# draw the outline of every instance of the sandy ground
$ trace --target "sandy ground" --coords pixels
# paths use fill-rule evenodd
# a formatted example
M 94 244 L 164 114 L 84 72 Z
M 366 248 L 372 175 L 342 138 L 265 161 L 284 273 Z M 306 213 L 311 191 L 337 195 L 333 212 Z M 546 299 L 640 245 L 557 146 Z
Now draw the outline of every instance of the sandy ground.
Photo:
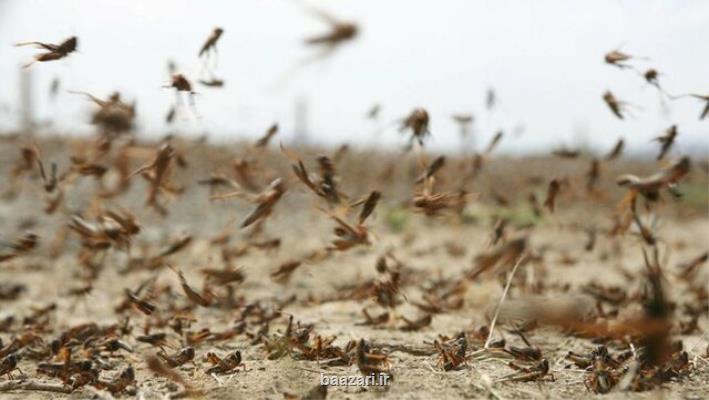
M 398 207 L 395 194 L 382 202 L 371 220 L 372 243 L 318 262 L 307 262 L 294 272 L 288 284 L 277 284 L 268 275 L 285 261 L 300 258 L 327 245 L 333 225 L 326 215 L 316 210 L 317 200 L 294 182 L 292 188 L 267 223 L 261 238 L 281 238 L 281 248 L 270 250 L 253 249 L 236 260 L 247 278 L 236 287 L 236 296 L 273 305 L 295 296 L 270 327 L 270 335 L 284 332 L 289 315 L 304 324 L 314 323 L 316 333 L 325 336 L 335 335 L 337 345 L 364 338 L 387 351 L 395 382 L 385 388 L 329 387 L 328 398 L 370 399 L 381 398 L 425 399 L 430 398 L 590 398 L 705 398 L 709 392 L 709 362 L 707 355 L 709 321 L 705 315 L 699 319 L 699 330 L 681 337 L 693 368 L 677 382 L 669 382 L 652 391 L 638 393 L 620 392 L 594 396 L 583 384 L 588 374 L 564 358 L 569 350 L 586 353 L 597 346 L 589 340 L 572 337 L 556 330 L 544 328 L 531 331 L 527 336 L 549 362 L 554 381 L 532 382 L 494 382 L 514 371 L 507 366 L 510 357 L 498 356 L 470 360 L 459 369 L 447 372 L 437 366 L 437 354 L 417 355 L 398 350 L 400 345 L 432 351 L 431 343 L 441 335 L 452 337 L 462 331 L 471 332 L 485 325 L 502 292 L 504 279 L 482 278 L 469 283 L 462 308 L 433 315 L 432 324 L 414 332 L 401 331 L 401 320 L 374 327 L 360 325 L 364 306 L 376 313 L 380 311 L 373 300 L 315 301 L 342 293 L 341 287 L 377 277 L 375 260 L 390 248 L 417 282 L 402 288 L 403 302 L 393 313 L 413 320 L 423 315 L 410 301 L 420 301 L 425 283 L 439 278 L 460 279 L 477 255 L 487 250 L 493 223 L 490 203 L 472 202 L 468 210 L 473 217 L 465 224 L 448 217 L 432 218 L 409 212 L 401 230 L 394 232 L 390 215 Z M 19 320 L 34 308 L 55 302 L 57 309 L 51 316 L 51 329 L 43 336 L 51 339 L 64 329 L 83 323 L 114 324 L 122 318 L 113 311 L 123 298 L 124 288 L 134 289 L 154 272 L 120 273 L 128 258 L 124 251 L 110 250 L 91 293 L 81 299 L 66 294 L 81 283 L 77 280 L 79 238 L 70 233 L 60 255 L 52 257 L 49 252 L 53 235 L 67 223 L 70 214 L 89 208 L 90 182 L 80 182 L 67 197 L 65 207 L 53 216 L 43 215 L 39 180 L 26 176 L 16 196 L 0 201 L 0 231 L 6 241 L 28 226 L 42 238 L 39 248 L 28 255 L 0 264 L 0 282 L 24 284 L 28 289 L 15 300 L 0 302 L 0 320 L 12 314 Z M 506 300 L 511 302 L 532 295 L 529 283 L 542 280 L 546 286 L 569 285 L 568 294 L 579 293 L 582 286 L 592 281 L 608 285 L 621 285 L 631 292 L 642 289 L 641 279 L 627 279 L 621 271 L 635 273 L 643 268 L 640 239 L 631 233 L 616 239 L 599 232 L 594 251 L 582 250 L 588 236 L 578 227 L 594 221 L 601 229 L 609 227 L 608 206 L 573 206 L 560 200 L 559 211 L 542 219 L 528 232 L 532 249 L 545 249 L 542 261 L 523 265 Z M 270 361 L 261 345 L 252 345 L 250 338 L 240 335 L 225 341 L 197 345 L 196 367 L 190 363 L 178 370 L 209 398 L 284 398 L 284 392 L 302 395 L 319 383 L 319 372 L 338 375 L 359 375 L 357 366 L 327 367 L 288 356 Z M 166 219 L 142 207 L 147 186 L 140 181 L 128 193 L 110 202 L 134 210 L 144 228 L 134 241 L 132 252 L 153 251 L 168 239 L 187 233 L 195 238 L 185 250 L 169 258 L 196 288 L 201 288 L 200 268 L 220 266 L 220 249 L 208 241 L 231 223 L 242 219 L 253 206 L 238 200 L 209 202 L 207 188 L 194 186 L 169 204 L 170 215 Z M 676 211 L 683 206 L 668 202 L 658 212 L 657 236 L 662 239 L 663 267 L 668 275 L 668 296 L 679 299 L 685 294 L 683 283 L 673 278 L 677 265 L 708 250 L 709 222 L 705 210 Z M 145 367 L 144 358 L 157 350 L 134 339 L 146 317 L 136 312 L 130 312 L 135 332 L 122 339 L 133 347 L 133 353 L 119 352 L 115 363 L 119 366 L 130 364 L 136 368 L 137 393 L 145 398 L 160 398 L 178 389 L 164 378 L 155 378 Z M 205 373 L 204 354 L 210 350 L 222 355 L 236 348 L 242 352 L 246 370 L 216 379 Z M 222 330 L 232 325 L 240 310 L 211 308 L 193 309 L 196 321 L 189 330 Z M 109 397 L 108 393 L 85 388 L 68 395 L 36 392 L 0 393 L 0 399 Z M 176 275 L 166 267 L 157 272 L 157 283 L 173 286 L 177 303 L 186 304 Z M 3 144 L 0 176 L 8 176 L 18 146 Z M 208 173 L 214 166 L 197 155 L 191 157 L 190 178 Z M 504 336 L 510 345 L 523 346 L 522 341 L 502 326 L 494 337 Z M 228 246 L 237 247 L 248 240 L 245 232 L 234 229 Z M 0 334 L 5 344 L 23 329 L 18 323 Z M 35 376 L 33 361 L 23 360 L 19 367 L 29 377 Z M 707 282 L 706 264 L 695 279 Z M 179 336 L 173 333 L 169 340 L 178 348 Z M 547 291 L 543 296 L 559 296 L 559 292 Z M 471 352 L 482 344 L 471 342 Z M 105 376 L 116 375 L 118 368 Z

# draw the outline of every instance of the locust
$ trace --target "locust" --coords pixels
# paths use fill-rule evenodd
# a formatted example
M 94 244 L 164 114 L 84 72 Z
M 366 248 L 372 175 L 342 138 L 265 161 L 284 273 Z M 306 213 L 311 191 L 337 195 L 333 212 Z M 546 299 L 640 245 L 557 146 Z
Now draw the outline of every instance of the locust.
M 660 72 L 653 68 L 650 68 L 644 71 L 641 75 L 647 84 L 654 86 L 660 93 L 666 95 L 671 98 L 673 97 L 667 93 L 660 84 L 659 80 Z
M 18 369 L 18 362 L 20 359 L 19 355 L 13 353 L 6 356 L 0 362 L 0 376 L 7 375 L 12 379 L 12 375 L 11 374 L 13 371 Z
M 158 201 L 158 196 L 162 191 L 166 191 L 176 193 L 180 190 L 169 185 L 168 181 L 169 169 L 171 162 L 175 157 L 175 149 L 168 143 L 163 143 L 157 150 L 155 158 L 150 162 L 142 166 L 130 174 L 129 177 L 140 174 L 150 183 L 150 187 L 146 203 L 162 215 L 167 215 L 167 210 Z
M 305 166 L 298 156 L 283 149 L 290 158 L 297 162 L 291 166 L 292 170 L 296 177 L 309 189 L 316 195 L 326 200 L 330 206 L 339 204 L 343 194 L 337 190 L 334 165 L 328 157 L 324 156 L 319 157 L 318 161 L 322 175 L 317 179 L 312 179 Z
M 608 153 L 605 157 L 605 160 L 608 161 L 614 160 L 622 155 L 625 144 L 624 138 L 620 138 L 616 143 L 614 146 Z
M 349 224 L 342 216 L 339 216 L 335 213 L 329 213 L 330 218 L 337 223 L 337 227 L 334 229 L 334 233 L 337 238 L 332 240 L 331 245 L 326 249 L 331 250 L 344 251 L 359 245 L 366 245 L 370 244 L 368 228 L 364 224 L 376 207 L 381 195 L 378 191 L 372 191 L 364 201 L 356 225 Z
M 592 159 L 588 170 L 586 175 L 587 179 L 586 186 L 587 192 L 592 193 L 596 191 L 596 187 L 600 176 L 601 171 L 600 162 L 597 158 Z
M 0 263 L 7 261 L 28 253 L 38 246 L 39 242 L 39 236 L 32 232 L 28 232 L 9 242 L 0 242 Z
M 527 248 L 527 237 L 520 237 L 508 241 L 488 252 L 482 253 L 475 257 L 475 268 L 466 274 L 468 279 L 473 280 L 486 272 L 491 270 L 498 265 L 505 267 L 511 266 L 524 252 Z
M 167 346 L 167 334 L 163 332 L 158 333 L 139 336 L 135 338 L 138 342 L 146 343 L 156 347 L 163 348 L 163 346 Z
M 271 278 L 276 282 L 284 284 L 289 281 L 291 276 L 295 271 L 303 262 L 299 260 L 293 260 L 284 263 L 279 266 L 276 270 L 271 273 Z
M 254 164 L 253 160 L 246 158 L 237 158 L 233 164 L 234 180 L 236 181 L 236 185 L 231 184 L 237 188 L 242 188 L 253 193 L 257 193 L 263 189 L 255 180 L 252 173 L 252 167 Z
M 427 314 L 415 320 L 410 320 L 403 316 L 402 315 L 401 320 L 405 323 L 399 330 L 406 331 L 416 331 L 428 326 L 431 325 L 432 320 L 432 316 L 429 314 Z
M 46 205 L 44 210 L 46 214 L 53 214 L 59 207 L 62 203 L 64 198 L 64 192 L 61 183 L 68 180 L 66 176 L 58 176 L 58 171 L 57 164 L 52 162 L 49 170 L 46 169 L 39 151 L 35 146 L 31 151 L 35 154 L 31 158 L 36 161 L 40 177 L 43 183 L 43 188 L 46 194 Z
M 423 146 L 424 140 L 426 137 L 430 135 L 430 131 L 429 126 L 430 120 L 428 112 L 423 108 L 414 108 L 408 116 L 401 120 L 399 130 L 401 132 L 411 131 L 411 135 L 409 143 L 409 148 L 412 146 L 414 141 L 417 141 L 420 146 Z
M 688 261 L 683 263 L 678 266 L 679 276 L 686 279 L 690 278 L 696 274 L 698 269 L 702 264 L 706 263 L 709 258 L 709 252 L 704 252 L 704 253 Z
M 232 283 L 237 283 L 242 282 L 245 278 L 242 268 L 234 268 L 228 267 L 223 269 L 205 268 L 201 270 L 201 273 L 207 277 L 211 282 L 221 286 L 228 285 Z
M 549 373 L 550 368 L 549 363 L 545 358 L 538 363 L 530 367 L 524 366 L 514 363 L 508 363 L 509 366 L 517 371 L 516 372 L 503 377 L 497 380 L 497 382 L 506 382 L 510 381 L 525 382 L 535 381 L 547 379 L 554 381 L 554 376 Z
M 439 156 L 429 165 L 425 173 L 420 176 L 420 177 L 416 179 L 415 184 L 419 184 L 430 178 L 436 174 L 445 164 L 445 156 Z
M 192 387 L 188 381 L 180 374 L 169 367 L 157 356 L 149 356 L 146 360 L 146 364 L 149 370 L 154 374 L 158 376 L 164 377 L 176 383 L 179 383 L 189 391 Z
M 198 93 L 194 91 L 191 83 L 185 75 L 181 73 L 176 73 L 171 76 L 171 80 L 169 84 L 162 87 L 165 88 L 174 88 L 176 95 L 176 101 L 173 107 L 176 112 L 183 104 L 183 98 L 180 94 L 184 93 L 186 95 L 189 107 L 195 110 L 195 102 L 194 95 Z M 168 122 L 171 122 L 171 118 L 167 118 Z
M 171 105 L 165 115 L 164 120 L 166 124 L 171 124 L 174 122 L 176 115 L 177 111 L 177 107 L 175 105 Z
M 366 308 L 362 308 L 362 312 L 365 318 L 365 322 L 358 323 L 358 325 L 363 325 L 376 326 L 385 324 L 389 321 L 390 317 L 390 313 L 386 311 L 382 312 L 381 314 L 372 316 Z
M 610 110 L 616 117 L 620 119 L 624 119 L 624 110 L 628 104 L 616 98 L 614 94 L 610 91 L 605 91 L 602 98 Z
M 552 155 L 562 158 L 572 159 L 576 158 L 580 155 L 580 151 L 578 150 L 574 150 L 563 147 L 562 148 L 552 151 Z
M 246 371 L 246 365 L 242 361 L 242 357 L 241 352 L 237 350 L 229 354 L 228 356 L 221 358 L 216 354 L 211 352 L 206 355 L 207 360 L 214 365 L 206 370 L 207 374 L 228 374 L 236 372 L 236 369 L 241 366 Z
M 421 158 L 421 164 L 427 170 L 414 182 L 422 185 L 421 189 L 416 190 L 411 201 L 413 205 L 416 209 L 421 211 L 427 216 L 431 217 L 436 216 L 442 211 L 446 209 L 458 210 L 461 213 L 467 201 L 467 191 L 461 190 L 458 195 L 446 193 L 436 193 L 435 186 L 436 181 L 435 174 L 441 170 L 445 163 L 445 156 L 439 156 L 428 166 L 426 166 L 425 158 Z
M 434 341 L 434 346 L 439 355 L 438 354 L 437 366 L 446 371 L 456 370 L 467 361 L 466 355 L 468 344 L 465 333 L 461 332 L 451 343 L 439 343 L 438 340 Z
M 497 103 L 497 98 L 495 90 L 491 87 L 486 90 L 485 101 L 485 106 L 488 111 L 493 110 Z
M 597 239 L 597 230 L 595 226 L 590 226 L 584 229 L 584 231 L 587 236 L 587 241 L 585 245 L 584 246 L 584 250 L 588 252 L 592 251 L 595 247 Z
M 264 135 L 259 139 L 255 142 L 254 147 L 258 148 L 262 148 L 267 146 L 271 139 L 277 134 L 279 129 L 279 124 L 275 123 L 269 127 Z
M 370 352 L 370 345 L 363 339 L 362 339 L 357 343 L 356 354 L 356 364 L 361 373 L 365 376 L 373 375 L 378 378 L 381 374 L 386 375 L 393 380 L 393 377 L 390 371 L 390 365 L 386 355 L 374 353 Z
M 21 294 L 27 291 L 27 287 L 23 284 L 13 283 L 0 283 L 0 300 L 5 301 L 10 301 L 15 300 L 20 297 Z M 0 342 L 0 348 L 2 348 L 2 344 Z
M 69 224 L 69 228 L 79 234 L 82 238 L 83 244 L 89 248 L 94 248 L 108 246 L 114 246 L 118 248 L 128 249 L 130 246 L 131 238 L 140 232 L 141 227 L 133 215 L 126 210 L 109 211 L 101 214 L 97 222 L 90 222 L 78 215 L 73 216 Z
M 24 65 L 24 69 L 30 66 L 35 62 L 43 62 L 59 60 L 66 57 L 71 53 L 77 50 L 78 40 L 77 36 L 73 36 L 58 44 L 54 44 L 41 42 L 24 42 L 16 44 L 15 46 L 25 46 L 32 45 L 40 49 L 46 50 L 46 52 L 35 55 L 34 60 Z
M 158 353 L 158 357 L 159 357 L 166 363 L 168 367 L 173 368 L 179 367 L 188 362 L 193 362 L 195 355 L 195 349 L 192 347 L 186 347 L 181 349 L 173 355 L 169 355 L 165 353 Z
M 51 82 L 50 84 L 49 93 L 49 97 L 51 101 L 55 101 L 59 93 L 61 85 L 61 81 L 58 77 L 54 77 Z
M 651 202 L 659 199 L 660 190 L 664 188 L 671 188 L 689 173 L 691 166 L 690 158 L 685 156 L 673 164 L 657 173 L 650 176 L 641 178 L 635 175 L 629 174 L 622 175 L 617 178 L 616 182 L 619 186 L 628 187 L 629 191 L 629 195 L 627 201 L 633 200 L 638 193 Z
M 171 265 L 168 264 L 168 267 L 174 271 L 178 276 L 182 288 L 185 294 L 189 300 L 193 303 L 202 307 L 208 307 L 213 304 L 214 296 L 210 289 L 207 287 L 202 294 L 199 293 L 192 288 L 188 283 L 182 272 Z
M 224 87 L 225 83 L 224 79 L 220 79 L 215 77 L 211 77 L 210 79 L 200 79 L 198 82 L 204 86 L 206 87 L 215 88 L 220 88 Z
M 506 237 L 506 228 L 509 220 L 505 219 L 498 219 L 495 223 L 492 234 L 491 233 L 490 244 L 493 245 L 497 245 L 501 240 L 504 241 Z
M 625 62 L 635 59 L 646 59 L 643 57 L 639 57 L 628 54 L 617 49 L 609 52 L 605 54 L 604 59 L 606 63 L 610 65 L 615 66 L 621 69 L 631 68 L 633 67 Z
M 225 31 L 221 27 L 216 27 L 209 36 L 201 47 L 198 54 L 199 57 L 205 57 L 209 58 L 213 54 L 215 57 L 218 53 L 217 48 L 217 43 Z
M 381 111 L 381 104 L 376 104 L 372 105 L 366 114 L 366 117 L 371 120 L 377 120 Z
M 484 154 L 490 154 L 500 142 L 504 135 L 503 131 L 498 131 L 493 137 L 484 152 Z
M 254 223 L 263 221 L 270 216 L 276 203 L 280 200 L 287 188 L 281 179 L 276 179 L 261 193 L 255 197 L 254 201 L 258 206 L 244 219 L 240 225 L 241 228 L 246 228 Z
M 358 34 L 359 29 L 356 23 L 348 21 L 342 21 L 323 11 L 312 8 L 309 8 L 308 11 L 322 20 L 330 26 L 330 31 L 309 37 L 304 40 L 305 44 L 311 46 L 323 46 L 322 53 L 316 57 L 321 58 L 329 55 L 344 43 L 354 40 Z
M 553 212 L 555 207 L 555 201 L 558 194 L 561 188 L 561 182 L 558 178 L 553 178 L 550 182 L 547 189 L 546 199 L 544 201 L 544 206 L 547 207 L 550 212 Z
M 128 131 L 133 128 L 136 114 L 136 103 L 128 104 L 122 101 L 121 96 L 119 92 L 114 92 L 105 100 L 100 99 L 90 93 L 77 91 L 70 91 L 70 93 L 77 94 L 85 96 L 99 108 L 92 114 L 92 124 L 99 126 L 107 133 L 111 135 L 119 134 Z
M 129 366 L 122 371 L 114 380 L 108 381 L 99 381 L 96 387 L 107 390 L 112 394 L 117 394 L 123 392 L 127 387 L 135 382 L 135 373 L 133 368 Z
M 677 125 L 672 125 L 665 131 L 664 135 L 657 137 L 653 140 L 660 142 L 661 148 L 657 158 L 658 161 L 662 160 L 666 155 L 673 145 L 676 137 L 678 133 Z

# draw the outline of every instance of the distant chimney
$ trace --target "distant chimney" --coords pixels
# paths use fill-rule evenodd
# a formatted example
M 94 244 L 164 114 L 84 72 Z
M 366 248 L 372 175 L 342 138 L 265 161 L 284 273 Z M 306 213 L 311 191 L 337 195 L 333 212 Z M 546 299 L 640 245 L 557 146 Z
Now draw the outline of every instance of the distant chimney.
M 303 97 L 299 97 L 295 99 L 294 122 L 294 127 L 295 145 L 302 147 L 307 146 L 308 138 L 307 126 L 308 118 L 308 113 L 307 100 Z
M 19 90 L 19 101 L 21 121 L 21 130 L 25 132 L 32 132 L 35 126 L 34 117 L 33 85 L 33 74 L 31 69 L 20 67 L 19 75 L 19 81 L 20 85 Z

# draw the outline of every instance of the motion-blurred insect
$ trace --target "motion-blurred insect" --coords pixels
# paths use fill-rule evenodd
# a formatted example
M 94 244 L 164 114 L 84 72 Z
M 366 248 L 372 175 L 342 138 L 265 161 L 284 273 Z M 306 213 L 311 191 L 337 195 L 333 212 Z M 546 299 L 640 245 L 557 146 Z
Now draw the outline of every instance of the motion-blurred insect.
M 642 75 L 646 82 L 651 85 L 657 88 L 660 92 L 664 93 L 664 89 L 660 86 L 658 78 L 660 74 L 656 69 L 650 68 L 645 71 Z
M 445 156 L 439 156 L 430 164 L 426 170 L 415 182 L 417 184 L 423 183 L 426 179 L 430 178 L 436 174 L 445 164 Z
M 671 188 L 689 173 L 691 165 L 689 157 L 685 156 L 677 162 L 669 167 L 651 176 L 643 178 L 630 174 L 626 174 L 618 177 L 616 183 L 620 186 L 628 187 L 630 192 L 628 200 L 632 201 L 638 193 L 650 201 L 656 201 L 659 197 L 659 191 L 664 188 Z
M 381 111 L 381 105 L 377 103 L 378 104 L 374 104 L 368 111 L 366 115 L 368 119 L 373 120 L 377 120 Z
M 412 135 L 409 142 L 408 148 L 411 148 L 415 139 L 418 142 L 420 146 L 423 146 L 424 139 L 430 134 L 429 123 L 430 121 L 428 112 L 422 108 L 415 108 L 407 117 L 401 120 L 399 131 L 404 132 L 409 129 Z
M 372 191 L 364 202 L 356 225 L 350 224 L 341 216 L 339 216 L 335 213 L 329 213 L 331 219 L 339 225 L 334 229 L 334 233 L 337 238 L 332 240 L 331 245 L 327 248 L 330 250 L 344 251 L 359 245 L 366 245 L 370 244 L 368 227 L 363 224 L 370 215 L 371 215 L 382 195 L 377 191 Z
M 214 77 L 212 77 L 208 79 L 200 79 L 198 82 L 204 86 L 212 88 L 219 88 L 224 87 L 225 83 L 224 80 Z
M 218 53 L 217 46 L 216 46 L 224 31 L 221 27 L 216 27 L 212 32 L 200 49 L 198 56 L 201 57 L 205 57 L 208 61 L 213 54 L 216 60 Z
M 323 51 L 314 59 L 319 59 L 329 55 L 341 45 L 346 42 L 353 40 L 358 34 L 358 26 L 353 22 L 342 21 L 325 12 L 312 8 L 306 9 L 330 25 L 330 31 L 322 34 L 313 36 L 305 39 L 307 45 L 323 46 Z
M 629 68 L 633 67 L 625 62 L 635 59 L 646 59 L 646 58 L 634 56 L 624 53 L 619 50 L 613 50 L 605 54 L 604 59 L 607 64 L 615 66 L 622 69 Z
M 491 140 L 486 149 L 484 153 L 487 154 L 491 153 L 494 149 L 499 143 L 503 137 L 504 135 L 503 131 L 498 131 Z
M 486 92 L 485 103 L 486 109 L 489 111 L 493 109 L 496 106 L 497 102 L 497 97 L 495 92 L 493 88 L 488 88 Z
M 9 376 L 12 380 L 12 372 L 18 369 L 18 363 L 20 356 L 14 353 L 7 356 L 0 361 L 0 376 L 5 375 Z
M 39 237 L 35 234 L 31 232 L 28 232 L 10 242 L 0 241 L 0 248 L 2 252 L 0 254 L 0 262 L 6 261 L 27 253 L 36 248 L 39 242 Z
M 662 160 L 673 145 L 676 137 L 678 133 L 677 127 L 676 125 L 672 125 L 665 131 L 664 135 L 655 138 L 654 140 L 660 142 L 661 146 L 660 152 L 657 158 L 658 161 Z
M 527 248 L 527 237 L 519 237 L 502 243 L 496 248 L 484 253 L 477 255 L 474 260 L 475 264 L 474 268 L 465 275 L 469 280 L 474 280 L 484 273 L 493 270 L 495 266 L 499 265 L 503 268 L 511 267 L 522 255 Z
M 623 138 L 620 138 L 616 143 L 614 147 L 611 150 L 606 156 L 605 158 L 608 162 L 617 158 L 622 154 L 624 147 L 625 143 Z
M 156 375 L 164 377 L 176 383 L 183 385 L 186 389 L 190 389 L 191 385 L 180 374 L 169 367 L 162 361 L 160 357 L 156 356 L 149 356 L 146 360 L 146 364 L 149 370 Z
M 34 45 L 38 48 L 40 48 L 48 51 L 47 52 L 38 54 L 34 56 L 34 60 L 22 66 L 26 68 L 30 66 L 35 62 L 44 62 L 58 60 L 68 56 L 72 52 L 76 51 L 78 43 L 78 39 L 75 35 L 58 44 L 55 44 L 39 42 L 24 42 L 16 44 L 15 46 L 21 46 Z
M 58 95 L 60 90 L 61 82 L 59 78 L 58 77 L 54 77 L 50 85 L 49 93 L 49 97 L 51 101 L 54 101 Z
M 278 132 L 279 126 L 276 122 L 274 124 L 270 126 L 264 135 L 259 139 L 258 139 L 254 145 L 254 147 L 261 148 L 266 147 L 274 135 L 275 136 Z
M 561 183 L 559 179 L 555 178 L 550 181 L 547 191 L 546 198 L 544 202 L 544 206 L 548 208 L 550 212 L 553 212 L 555 207 L 555 201 L 561 187 Z
M 587 172 L 587 183 L 586 187 L 588 192 L 591 193 L 595 191 L 598 180 L 601 172 L 600 166 L 601 162 L 595 158 L 591 160 L 589 168 Z
M 569 149 L 565 147 L 563 147 L 552 151 L 552 155 L 562 158 L 566 158 L 571 159 L 577 158 L 580 154 L 580 150 L 575 150 Z
M 170 84 L 162 86 L 165 88 L 174 88 L 176 91 L 176 101 L 174 107 L 175 111 L 179 110 L 184 104 L 182 93 L 186 96 L 188 105 L 196 116 L 196 107 L 194 95 L 198 93 L 193 91 L 192 85 L 185 75 L 177 73 L 172 75 Z
M 119 134 L 132 129 L 136 113 L 136 106 L 135 101 L 131 104 L 124 103 L 119 92 L 113 92 L 106 100 L 100 99 L 87 92 L 75 91 L 69 91 L 69 93 L 83 95 L 100 108 L 92 114 L 92 123 L 100 127 L 107 134 Z
M 174 271 L 178 276 L 183 291 L 187 297 L 191 302 L 196 304 L 202 307 L 208 307 L 213 303 L 214 296 L 209 288 L 207 287 L 202 294 L 199 293 L 195 290 L 188 284 L 183 272 L 168 264 L 168 267 Z
M 624 119 L 623 113 L 627 103 L 624 102 L 617 99 L 610 91 L 606 91 L 603 95 L 603 99 L 608 107 L 616 117 L 620 119 Z
M 169 355 L 163 352 L 156 354 L 171 368 L 175 368 L 181 366 L 186 363 L 193 362 L 195 355 L 195 349 L 192 347 L 185 347 L 173 355 Z
M 286 191 L 286 186 L 282 179 L 278 178 L 271 182 L 267 188 L 259 194 L 255 196 L 239 191 L 212 196 L 211 199 L 225 199 L 233 197 L 244 197 L 253 203 L 258 205 L 243 221 L 240 225 L 241 228 L 245 228 L 257 222 L 260 224 L 271 214 L 275 205 Z
M 147 199 L 146 204 L 152 207 L 162 215 L 166 215 L 167 211 L 162 205 L 158 203 L 158 195 L 163 191 L 173 192 L 174 193 L 180 191 L 172 187 L 167 182 L 169 173 L 170 161 L 174 158 L 175 154 L 174 148 L 168 143 L 164 143 L 158 148 L 156 156 L 151 162 L 144 165 L 129 175 L 134 176 L 141 173 L 150 183 L 150 187 Z
M 289 281 L 291 276 L 295 270 L 303 263 L 299 260 L 292 260 L 282 264 L 274 271 L 270 275 L 273 280 L 278 283 L 284 284 Z
M 214 364 L 214 366 L 207 369 L 207 374 L 228 374 L 236 372 L 238 367 L 242 366 L 245 371 L 247 366 L 242 361 L 242 357 L 241 352 L 237 350 L 222 359 L 214 353 L 207 353 L 206 357 L 210 363 Z

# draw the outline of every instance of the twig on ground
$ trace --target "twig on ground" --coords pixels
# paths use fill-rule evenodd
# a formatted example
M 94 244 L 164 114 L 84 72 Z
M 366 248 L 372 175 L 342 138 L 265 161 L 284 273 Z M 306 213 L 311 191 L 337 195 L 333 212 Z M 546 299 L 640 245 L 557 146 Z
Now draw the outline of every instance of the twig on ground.
M 63 385 L 49 383 L 36 380 L 8 380 L 10 381 L 0 382 L 0 392 L 21 391 L 44 391 L 49 392 L 64 393 L 68 394 L 72 392 L 71 387 Z
M 507 282 L 491 323 L 489 334 L 485 343 L 484 348 L 487 349 L 491 341 L 497 319 L 502 305 L 506 297 L 512 282 L 514 276 L 518 267 L 525 258 L 525 254 L 521 254 L 509 275 Z

